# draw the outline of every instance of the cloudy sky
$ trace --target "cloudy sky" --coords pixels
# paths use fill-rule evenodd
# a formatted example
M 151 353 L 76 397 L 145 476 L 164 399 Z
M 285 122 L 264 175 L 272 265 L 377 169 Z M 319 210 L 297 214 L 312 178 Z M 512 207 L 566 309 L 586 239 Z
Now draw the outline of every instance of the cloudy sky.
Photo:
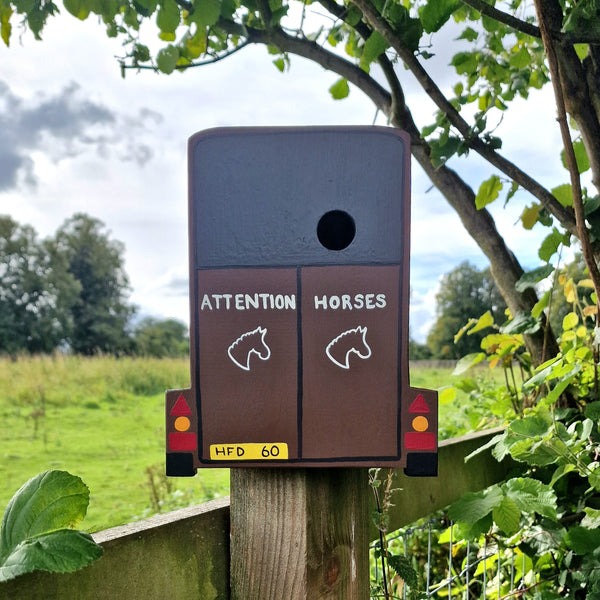
M 106 39 L 103 29 L 92 17 L 83 23 L 69 16 L 51 19 L 41 43 L 15 30 L 10 48 L 0 45 L 0 214 L 8 214 L 21 223 L 31 224 L 42 237 L 51 235 L 64 220 L 77 212 L 85 212 L 104 221 L 112 236 L 126 244 L 126 267 L 132 286 L 131 300 L 140 307 L 140 313 L 188 320 L 187 271 L 187 138 L 197 131 L 216 126 L 263 125 L 385 125 L 369 101 L 355 88 L 344 101 L 333 101 L 326 90 L 338 77 L 301 59 L 293 58 L 290 72 L 282 74 L 272 66 L 265 47 L 248 48 L 221 63 L 167 76 L 145 71 L 122 79 L 116 58 L 123 53 L 118 41 Z M 484 268 L 486 261 L 438 192 L 434 190 L 415 163 L 412 176 L 411 330 L 414 337 L 422 341 L 433 318 L 435 291 L 441 276 L 465 259 Z M 518 102 L 502 122 L 498 131 L 506 138 L 503 153 L 517 163 L 525 164 L 544 185 L 552 187 L 568 180 L 558 160 L 559 137 L 550 96 L 538 92 L 527 102 Z M 525 234 L 516 221 L 525 204 L 532 201 L 523 194 L 508 211 L 493 207 L 501 231 L 526 268 L 537 267 L 537 243 L 545 236 L 543 229 Z M 453 164 L 475 187 L 493 173 L 477 156 Z M 421 93 L 407 80 L 408 100 L 420 125 L 430 124 L 432 111 Z M 443 85 L 454 81 L 448 55 L 438 54 L 433 63 Z

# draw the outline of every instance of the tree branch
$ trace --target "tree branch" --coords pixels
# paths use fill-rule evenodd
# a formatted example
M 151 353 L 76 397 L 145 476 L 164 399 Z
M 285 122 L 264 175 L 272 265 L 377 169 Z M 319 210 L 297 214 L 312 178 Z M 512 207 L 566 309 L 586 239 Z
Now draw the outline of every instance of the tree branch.
M 473 134 L 472 129 L 437 86 L 412 52 L 406 48 L 391 27 L 368 0 L 351 0 L 362 11 L 365 18 L 370 25 L 381 34 L 391 47 L 396 51 L 407 67 L 413 74 L 421 86 L 442 112 L 446 114 L 450 122 L 460 133 L 468 145 L 473 150 L 528 191 L 541 202 L 543 206 L 553 214 L 570 233 L 577 235 L 576 225 L 573 213 L 561 205 L 548 190 L 510 161 L 495 151 L 478 136 Z
M 541 32 L 539 27 L 500 10 L 489 4 L 483 0 L 460 0 L 465 4 L 476 10 L 482 14 L 491 18 L 527 35 L 541 39 Z M 549 32 L 553 40 L 574 44 L 580 43 L 593 44 L 600 44 L 600 32 L 597 30 L 584 30 L 580 29 L 575 32 L 563 32 L 559 30 Z
M 574 210 L 576 218 L 578 236 L 582 246 L 582 250 L 589 273 L 593 283 L 598 301 L 600 301 L 600 272 L 595 260 L 586 225 L 580 178 L 576 159 L 569 130 L 564 95 L 559 70 L 557 57 L 550 34 L 544 19 L 542 0 L 534 0 L 543 41 L 548 59 L 558 115 L 558 120 L 571 182 Z
M 499 10 L 482 0 L 462 0 L 463 3 L 473 8 L 482 14 L 506 25 L 516 30 L 536 38 L 540 38 L 541 34 L 539 28 L 532 24 L 517 18 L 509 14 Z
M 241 50 L 250 43 L 246 40 L 226 52 L 205 60 L 192 62 L 186 65 L 176 65 L 174 69 L 183 71 L 192 68 L 204 66 L 216 63 L 231 56 Z M 158 71 L 157 67 L 153 65 L 127 64 L 121 61 L 121 69 L 151 70 Z

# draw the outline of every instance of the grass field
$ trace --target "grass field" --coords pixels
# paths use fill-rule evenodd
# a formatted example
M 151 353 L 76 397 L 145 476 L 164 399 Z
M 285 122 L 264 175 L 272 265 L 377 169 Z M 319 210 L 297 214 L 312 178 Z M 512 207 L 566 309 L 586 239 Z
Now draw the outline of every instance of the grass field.
M 204 469 L 194 478 L 167 479 L 164 475 L 164 390 L 189 387 L 189 363 L 187 359 L 88 358 L 55 356 L 24 358 L 14 361 L 0 359 L 0 514 L 16 490 L 33 475 L 49 469 L 63 469 L 81 477 L 91 489 L 91 501 L 83 528 L 93 531 L 128 522 L 156 513 L 226 495 L 229 484 L 228 471 L 223 469 Z M 441 431 L 454 435 L 468 429 L 468 399 L 460 394 L 451 404 L 441 406 L 440 415 Z M 411 385 L 437 389 L 451 384 L 453 380 L 449 370 L 440 369 L 412 370 Z

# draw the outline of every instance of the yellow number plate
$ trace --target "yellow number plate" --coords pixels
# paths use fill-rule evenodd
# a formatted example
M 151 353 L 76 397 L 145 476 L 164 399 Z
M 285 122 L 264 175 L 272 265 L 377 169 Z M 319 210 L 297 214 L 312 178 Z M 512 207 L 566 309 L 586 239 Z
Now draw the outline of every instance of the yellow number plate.
M 287 443 L 244 443 L 242 444 L 214 444 L 210 446 L 210 460 L 288 460 L 288 447 Z

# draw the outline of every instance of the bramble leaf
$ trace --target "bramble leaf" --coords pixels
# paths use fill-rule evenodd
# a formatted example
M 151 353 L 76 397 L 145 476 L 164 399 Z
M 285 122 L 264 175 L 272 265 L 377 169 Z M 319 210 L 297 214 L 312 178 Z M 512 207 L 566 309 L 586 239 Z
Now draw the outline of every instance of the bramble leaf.
M 496 506 L 494 508 L 492 513 L 494 521 L 498 526 L 506 535 L 511 536 L 519 530 L 521 512 L 513 500 L 509 497 L 504 497 L 500 503 Z
M 580 526 L 570 527 L 565 536 L 565 541 L 570 548 L 577 554 L 581 555 L 591 553 L 600 545 L 600 529 L 590 529 Z
M 506 493 L 515 503 L 518 508 L 524 512 L 535 512 L 541 515 L 552 519 L 556 519 L 557 501 L 556 495 L 552 489 L 547 485 L 538 480 L 530 478 L 514 478 L 505 483 L 503 488 Z
M 38 570 L 68 572 L 76 570 L 90 563 L 102 554 L 102 550 L 89 535 L 72 529 L 85 517 L 89 500 L 89 490 L 80 478 L 63 471 L 47 471 L 31 479 L 18 490 L 9 503 L 5 511 L 0 532 L 0 581 L 11 579 L 18 575 Z
M 492 512 L 494 508 L 502 502 L 504 495 L 498 486 L 493 486 L 486 491 L 468 493 L 449 507 L 448 514 L 451 520 L 473 524 Z

